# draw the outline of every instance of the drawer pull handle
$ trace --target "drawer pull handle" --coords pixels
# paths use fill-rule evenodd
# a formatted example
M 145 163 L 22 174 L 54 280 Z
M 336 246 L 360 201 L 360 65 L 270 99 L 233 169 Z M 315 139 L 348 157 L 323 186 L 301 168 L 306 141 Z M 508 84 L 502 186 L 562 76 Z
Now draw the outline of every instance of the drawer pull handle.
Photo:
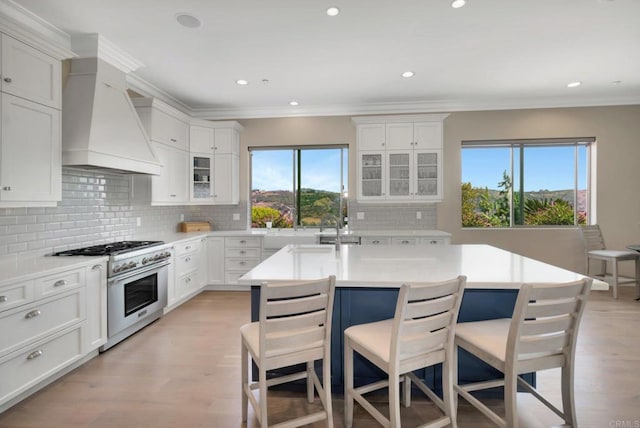
M 403 239 L 402 244 L 409 244 L 409 241 L 408 240 L 404 240 Z
M 101 265 L 94 265 L 92 268 L 92 270 L 102 270 L 103 268 L 103 266 Z
M 246 240 L 241 240 L 239 241 L 241 244 L 245 244 L 246 242 Z
M 29 319 L 34 318 L 40 315 L 41 315 L 41 311 L 36 309 L 36 310 L 31 311 L 29 312 L 25 315 L 25 319 Z
M 177 142 L 177 139 L 173 138 L 170 138 L 170 141 L 175 142 Z
M 185 279 L 186 284 L 187 283 L 190 283 L 191 282 L 191 278 L 189 277 Z
M 379 240 L 375 240 L 371 242 L 375 245 L 376 245 L 380 243 L 380 241 Z
M 32 360 L 39 357 L 43 355 L 43 350 L 36 350 L 29 354 L 26 358 L 28 360 Z
M 54 287 L 58 287 L 62 286 L 67 285 L 67 281 L 65 280 L 57 280 L 53 285 Z
M 190 256 L 189 258 L 188 256 L 186 259 L 185 257 L 185 262 L 190 262 L 191 260 Z
M 245 250 L 241 250 L 240 253 L 241 254 L 246 254 L 246 251 Z
M 3 80 L 5 81 L 3 82 L 10 83 L 12 82 L 12 79 L 9 77 L 5 77 Z
M 0 303 L 5 302 L 9 301 L 8 300 L 8 297 L 3 295 L 1 296 L 0 297 Z
M 429 244 L 436 244 L 439 242 L 435 240 L 433 240 L 429 242 L 431 243 Z
M 242 265 L 246 265 L 246 262 L 244 261 L 242 261 L 238 264 Z
M 187 246 L 186 245 L 185 250 L 190 250 L 191 248 L 191 246 Z

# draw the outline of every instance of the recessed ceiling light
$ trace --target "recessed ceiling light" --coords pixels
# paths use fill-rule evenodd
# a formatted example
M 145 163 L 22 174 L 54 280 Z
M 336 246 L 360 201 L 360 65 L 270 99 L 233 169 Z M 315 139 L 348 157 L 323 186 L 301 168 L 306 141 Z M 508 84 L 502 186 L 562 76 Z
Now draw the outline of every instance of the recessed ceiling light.
M 330 7 L 326 10 L 326 14 L 329 16 L 336 16 L 340 13 L 340 9 L 336 7 Z
M 451 7 L 456 9 L 465 6 L 466 2 L 466 0 L 453 0 L 451 4 Z
M 567 87 L 571 88 L 580 86 L 583 83 L 579 81 L 575 81 L 575 82 L 568 83 L 567 86 Z
M 296 101 L 290 101 L 289 104 L 291 106 L 297 106 L 300 104 Z
M 247 85 L 248 83 L 248 81 L 243 79 L 240 79 L 235 82 L 239 85 Z
M 192 15 L 184 13 L 181 13 L 176 15 L 176 19 L 178 23 L 185 27 L 190 28 L 197 28 L 201 26 L 201 22 L 199 19 Z
M 410 71 L 406 71 L 401 74 L 402 77 L 407 78 L 413 77 L 415 74 L 414 72 Z

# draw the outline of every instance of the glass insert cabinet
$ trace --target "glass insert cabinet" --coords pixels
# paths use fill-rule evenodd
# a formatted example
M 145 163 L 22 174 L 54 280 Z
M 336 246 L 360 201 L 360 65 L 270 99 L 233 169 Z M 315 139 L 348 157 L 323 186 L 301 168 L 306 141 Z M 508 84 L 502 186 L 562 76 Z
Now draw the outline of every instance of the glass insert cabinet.
M 213 157 L 210 155 L 201 154 L 203 155 L 191 155 L 192 178 L 191 199 L 194 200 L 214 200 L 212 184 L 213 164 Z

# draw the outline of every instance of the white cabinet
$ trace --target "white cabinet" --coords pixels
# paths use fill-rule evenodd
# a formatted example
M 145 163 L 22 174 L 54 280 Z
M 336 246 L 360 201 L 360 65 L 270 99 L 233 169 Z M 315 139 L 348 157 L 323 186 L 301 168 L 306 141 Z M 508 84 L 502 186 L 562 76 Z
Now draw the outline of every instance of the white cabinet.
M 450 237 L 442 234 L 435 235 L 431 236 L 427 235 L 418 236 L 414 235 L 403 235 L 401 231 L 397 231 L 392 234 L 388 234 L 377 236 L 372 235 L 368 236 L 361 236 L 361 245 L 441 245 L 450 244 Z
M 133 98 L 132 101 L 144 127 L 151 140 L 151 145 L 159 161 L 163 166 L 161 173 L 150 177 L 133 177 L 133 184 L 132 188 L 140 194 L 134 198 L 141 202 L 148 198 L 151 205 L 183 205 L 189 203 L 189 135 L 188 116 L 154 98 Z M 141 189 L 150 186 L 151 191 L 149 196 Z
M 358 201 L 438 201 L 442 199 L 442 121 L 447 115 L 410 115 L 408 116 L 375 116 L 352 118 L 357 127 L 358 167 Z
M 61 106 L 61 62 L 54 58 L 24 43 L 4 34 L 0 34 L 2 41 L 2 50 L 1 59 L 2 75 L 1 88 L 2 92 L 10 94 L 42 104 L 59 110 Z
M 221 237 L 207 237 L 207 272 L 208 276 L 207 281 L 208 285 L 219 285 L 224 283 L 225 279 L 225 238 Z
M 202 269 L 203 262 L 202 258 L 206 256 L 206 247 L 202 244 L 206 241 L 202 238 L 198 238 L 187 241 L 183 241 L 174 245 L 173 259 L 174 271 L 174 280 L 172 285 L 168 291 L 168 308 L 172 308 L 194 296 L 204 287 L 206 280 L 206 270 Z
M 36 386 L 40 387 L 54 379 L 56 374 L 91 353 L 106 341 L 106 261 L 60 270 L 54 273 L 46 272 L 26 280 L 12 280 L 0 281 L 0 374 L 0 410 L 4 404 L 20 395 L 32 391 Z
M 4 34 L 0 34 L 2 40 L 1 87 L 2 109 L 1 113 L 0 160 L 0 207 L 33 206 L 54 206 L 61 198 L 61 116 L 60 112 L 61 96 L 61 62 L 54 58 L 30 46 Z
M 2 121 L 0 151 L 0 206 L 36 205 L 37 201 L 43 205 L 55 205 L 61 198 L 61 148 L 60 111 L 52 108 L 11 95 L 2 94 Z
M 196 121 L 190 127 L 191 174 L 190 199 L 191 203 L 208 204 L 237 204 L 239 200 L 239 133 L 243 128 L 236 122 L 218 122 Z
M 261 254 L 262 242 L 260 237 L 225 237 L 225 284 L 237 285 L 237 279 L 261 262 Z

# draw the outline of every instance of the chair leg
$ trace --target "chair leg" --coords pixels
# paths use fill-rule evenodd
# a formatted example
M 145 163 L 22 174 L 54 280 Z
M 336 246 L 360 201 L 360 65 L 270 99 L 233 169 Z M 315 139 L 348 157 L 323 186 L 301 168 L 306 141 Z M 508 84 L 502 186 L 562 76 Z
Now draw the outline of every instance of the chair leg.
M 516 395 L 517 393 L 517 375 L 513 369 L 507 369 L 505 373 L 504 395 L 505 411 L 505 417 L 506 427 L 513 428 L 517 428 L 518 424 Z
M 314 385 L 312 376 L 312 372 L 314 369 L 314 363 L 315 362 L 311 361 L 307 363 L 307 399 L 309 403 L 313 403 L 314 399 Z
M 455 361 L 451 361 L 448 355 L 442 366 L 442 380 L 443 398 L 445 415 L 451 419 L 451 425 L 453 428 L 457 427 L 456 412 L 454 405 L 455 400 L 454 395 L 457 396 L 454 392 L 453 385 L 453 379 L 454 377 L 453 372 L 457 370 L 457 365 L 454 365 Z
M 566 424 L 574 428 L 577 424 L 577 419 L 576 415 L 573 377 L 574 374 L 573 365 L 562 367 L 561 372 L 561 380 L 562 384 L 561 386 L 563 407 L 564 419 Z
M 451 365 L 451 386 L 452 384 L 451 392 L 453 396 L 452 409 L 452 426 L 456 428 L 457 412 L 459 396 L 454 387 L 458 385 L 458 356 L 459 348 L 457 345 L 453 347 L 453 351 L 451 355 L 446 357 L 450 357 Z
M 618 264 L 617 260 L 613 260 L 612 263 L 612 272 L 613 278 L 612 282 L 613 292 L 613 298 L 616 299 L 618 298 Z
M 259 393 L 260 419 L 260 427 L 268 427 L 267 404 L 267 387 L 266 370 L 260 367 L 259 372 Z
M 331 369 L 330 358 L 323 358 L 323 378 L 322 382 L 325 400 L 325 410 L 327 413 L 327 428 L 333 428 L 332 396 L 331 395 Z
M 399 380 L 400 378 L 396 370 L 390 370 L 389 373 L 389 414 L 390 428 L 401 428 L 400 413 L 400 387 Z
M 353 387 L 353 350 L 350 343 L 350 340 L 345 335 L 344 342 L 344 422 L 345 428 L 351 428 L 353 423 L 353 412 L 354 408 Z
M 640 258 L 639 258 L 635 260 L 635 276 L 636 284 L 635 282 L 636 294 L 636 300 L 640 300 Z
M 246 395 L 245 389 L 248 385 L 248 352 L 244 344 L 244 340 L 241 340 L 241 392 L 242 414 L 242 422 L 247 422 L 247 416 L 248 398 Z
M 410 407 L 411 403 L 411 382 L 412 382 L 409 376 L 408 375 L 404 375 L 403 377 L 402 375 L 403 381 L 402 395 L 402 399 L 401 401 L 404 407 Z

